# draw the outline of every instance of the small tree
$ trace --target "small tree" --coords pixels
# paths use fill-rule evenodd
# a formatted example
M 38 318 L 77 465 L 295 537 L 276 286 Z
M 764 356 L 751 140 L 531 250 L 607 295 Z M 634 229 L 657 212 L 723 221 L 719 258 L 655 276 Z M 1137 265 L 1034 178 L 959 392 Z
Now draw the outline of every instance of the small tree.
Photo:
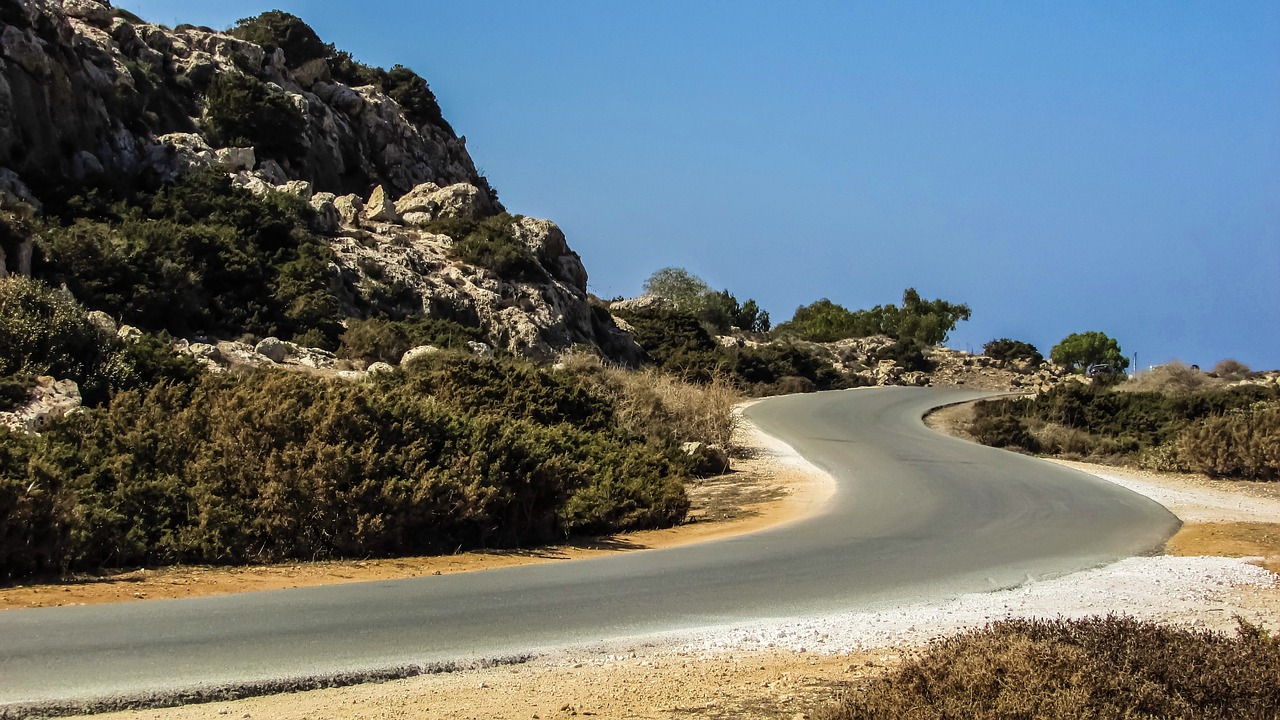
M 682 268 L 674 267 L 666 267 L 655 272 L 645 281 L 643 288 L 646 294 L 653 295 L 668 301 L 676 309 L 685 311 L 696 312 L 706 304 L 706 296 L 712 292 L 708 284 L 697 276 Z
M 327 57 L 331 50 L 305 22 L 295 15 L 277 10 L 271 10 L 254 17 L 238 20 L 233 28 L 228 31 L 231 36 L 262 46 L 269 53 L 278 48 L 284 51 L 288 66 L 296 68 L 310 60 Z
M 785 334 L 790 334 L 802 339 L 817 342 L 828 342 L 859 335 L 855 316 L 846 308 L 826 298 L 822 298 L 808 305 L 797 308 L 791 320 L 779 326 L 778 330 Z
M 1050 357 L 1054 363 L 1082 373 L 1092 364 L 1107 364 L 1118 370 L 1125 370 L 1130 362 L 1124 355 L 1117 341 L 1101 332 L 1090 331 L 1082 333 L 1072 333 L 1052 348 Z

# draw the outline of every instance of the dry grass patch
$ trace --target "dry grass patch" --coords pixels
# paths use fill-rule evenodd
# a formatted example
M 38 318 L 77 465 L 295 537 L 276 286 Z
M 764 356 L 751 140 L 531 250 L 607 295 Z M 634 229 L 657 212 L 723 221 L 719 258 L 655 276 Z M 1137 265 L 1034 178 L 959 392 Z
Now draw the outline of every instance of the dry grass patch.
M 954 718 L 1001 720 L 1044 718 L 1116 718 L 1151 720 L 1170 718 L 1216 720 L 1275 719 L 1280 713 L 1280 640 L 1242 621 L 1235 638 L 1212 632 L 1173 628 L 1126 618 L 1106 617 L 1075 621 L 1005 620 L 975 631 L 935 641 L 894 671 L 855 688 L 840 704 L 817 716 L 826 720 L 938 720 Z

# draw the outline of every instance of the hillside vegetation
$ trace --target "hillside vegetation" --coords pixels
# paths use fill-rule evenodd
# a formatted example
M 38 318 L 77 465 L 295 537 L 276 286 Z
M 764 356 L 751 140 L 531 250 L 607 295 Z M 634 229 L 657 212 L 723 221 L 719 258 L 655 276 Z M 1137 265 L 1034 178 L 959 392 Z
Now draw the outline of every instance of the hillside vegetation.
M 1118 384 L 1087 385 L 1069 382 L 1033 398 L 1006 398 L 977 403 L 971 433 L 984 444 L 1071 458 L 1130 463 L 1156 470 L 1201 472 L 1212 476 L 1264 480 L 1280 480 L 1280 388 L 1275 383 L 1231 386 L 1185 366 L 1171 365 L 1144 379 Z
M 0 327 L 30 331 L 0 335 L 11 381 L 58 369 L 105 388 L 100 401 L 51 425 L 39 437 L 0 430 L 0 574 L 9 579 L 39 573 L 180 562 L 234 563 L 451 551 L 461 547 L 507 547 L 546 542 L 574 533 L 606 533 L 676 523 L 688 508 L 683 485 L 693 468 L 680 443 L 694 441 L 728 444 L 735 395 L 607 368 L 586 357 L 556 371 L 524 361 L 439 352 L 360 382 L 273 370 L 215 375 L 146 341 L 131 345 L 99 331 L 78 305 L 32 279 L 0 279 Z M 87 363 L 105 350 L 112 354 L 105 364 Z

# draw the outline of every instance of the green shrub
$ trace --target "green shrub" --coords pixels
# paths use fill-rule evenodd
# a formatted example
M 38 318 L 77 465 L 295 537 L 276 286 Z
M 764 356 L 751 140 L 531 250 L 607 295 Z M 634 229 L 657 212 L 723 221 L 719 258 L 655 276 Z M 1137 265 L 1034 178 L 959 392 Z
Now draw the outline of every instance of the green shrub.
M 20 276 L 11 276 L 0 280 L 0 375 L 51 375 L 84 384 L 97 375 L 111 347 L 111 339 L 89 320 L 85 311 L 70 297 L 49 287 L 40 281 Z
M 249 75 L 233 72 L 222 72 L 214 76 L 206 95 L 205 125 L 215 146 L 254 146 L 262 156 L 280 159 L 299 158 L 306 150 L 302 141 L 307 125 L 300 111 L 283 92 L 275 92 L 265 83 Z
M 978 630 L 935 641 L 894 671 L 854 687 L 839 704 L 816 716 L 824 720 L 940 720 L 960 717 L 972 720 L 1012 720 L 1026 718 L 1107 718 L 1211 720 L 1259 720 L 1280 716 L 1280 639 L 1242 621 L 1236 638 L 1201 630 L 1184 629 L 1110 616 L 1080 620 L 1003 620 Z
M 30 400 L 31 391 L 36 385 L 36 376 L 29 374 L 23 373 L 0 376 L 0 412 L 9 411 L 26 404 Z
M 898 340 L 909 341 L 925 345 L 935 345 L 944 341 L 959 321 L 968 320 L 972 312 L 967 305 L 951 303 L 943 300 L 924 300 L 914 288 L 909 288 L 903 292 L 902 306 L 879 305 L 870 309 L 853 312 L 825 298 L 798 309 L 792 319 L 776 328 L 779 332 L 815 342 L 828 342 L 848 338 L 883 334 Z
M 872 358 L 876 363 L 887 360 L 891 360 L 904 369 L 910 371 L 928 372 L 934 369 L 935 364 L 926 356 L 924 347 L 919 341 L 912 339 L 896 341 L 880 348 L 873 353 Z
M 1258 403 L 1270 403 L 1280 398 L 1278 390 L 1251 385 L 1186 393 L 1122 391 L 1067 382 L 1032 400 L 1002 399 L 984 401 L 975 405 L 975 422 L 998 416 L 1017 418 L 1034 427 L 1041 440 L 1039 451 L 1051 453 L 1080 454 L 1101 459 L 1134 461 L 1158 457 L 1166 465 L 1172 456 L 1181 454 L 1169 449 L 1175 441 L 1191 443 L 1194 436 L 1202 471 L 1228 475 L 1227 467 L 1266 467 L 1266 460 L 1248 461 L 1225 450 L 1234 441 L 1248 458 L 1266 458 L 1265 450 L 1252 450 L 1255 435 L 1249 414 Z M 1202 435 L 1186 435 L 1187 440 L 1180 439 L 1189 428 L 1201 428 Z M 1259 426 L 1256 442 L 1265 443 L 1265 426 Z M 1222 460 L 1210 460 L 1218 452 Z
M 384 318 L 355 319 L 348 322 L 347 328 L 341 337 L 337 355 L 342 358 L 359 359 L 369 362 L 380 361 L 398 365 L 405 351 L 417 346 L 430 345 L 443 349 L 459 349 L 465 347 L 467 342 L 483 340 L 483 332 L 478 328 L 465 326 L 450 320 L 414 316 L 401 320 L 388 320 Z
M 277 10 L 272 10 L 251 18 L 240 19 L 227 33 L 234 37 L 257 44 L 269 53 L 278 48 L 284 51 L 288 66 L 296 68 L 313 59 L 327 58 L 332 49 L 321 41 L 312 28 L 299 18 L 291 14 Z
M 454 240 L 450 253 L 451 257 L 473 265 L 490 269 L 502 278 L 512 280 L 541 281 L 546 279 L 547 273 L 529 247 L 514 235 L 512 226 L 513 216 L 504 213 L 476 222 L 440 223 L 430 228 L 443 227 Z
M 1081 333 L 1071 333 L 1051 349 L 1051 358 L 1054 363 L 1082 373 L 1090 366 L 1096 364 L 1107 364 L 1119 370 L 1127 368 L 1130 362 L 1124 355 L 1117 341 L 1101 332 L 1092 331 Z
M 735 382 L 745 388 L 755 387 L 759 394 L 782 394 L 830 389 L 844 386 L 844 379 L 832 366 L 830 362 L 812 350 L 796 343 L 775 343 L 756 347 L 746 347 L 724 351 L 728 356 L 721 364 L 722 371 Z
M 70 416 L 35 440 L 0 434 L 0 559 L 6 576 L 110 566 L 183 562 L 253 562 L 412 553 L 545 542 L 577 532 L 613 532 L 679 522 L 687 509 L 682 457 L 674 440 L 655 443 L 618 424 L 611 401 L 574 377 L 548 373 L 527 363 L 456 356 L 424 359 L 405 372 L 355 383 L 284 372 L 259 372 L 238 376 L 204 374 L 194 385 L 158 384 L 148 389 L 119 392 L 106 407 Z
M 1031 452 L 1039 452 L 1041 445 L 1030 433 L 1024 423 L 1017 418 L 1006 415 L 989 415 L 975 419 L 969 431 L 979 442 L 993 447 L 1022 449 Z
M 94 193 L 71 198 L 60 211 L 69 224 L 48 223 L 38 244 L 45 262 L 38 272 L 54 283 L 64 283 L 88 306 L 148 330 L 166 330 L 182 335 L 195 333 L 230 336 L 246 333 L 287 338 L 311 330 L 324 334 L 331 347 L 340 331 L 340 311 L 334 287 L 340 281 L 332 266 L 332 250 L 308 230 L 311 210 L 300 198 L 275 192 L 261 198 L 233 185 L 224 174 L 210 171 L 194 173 L 157 192 L 114 201 Z
M 779 325 L 777 329 L 778 333 L 788 335 L 815 342 L 829 342 L 851 337 L 857 337 L 874 334 L 874 328 L 859 326 L 857 317 L 846 308 L 827 299 L 823 298 L 808 305 L 797 308 L 791 320 Z
M 1022 341 L 1018 341 L 1007 338 L 1000 338 L 987 342 L 983 347 L 983 354 L 996 360 L 1005 361 L 1025 361 L 1034 366 L 1043 364 L 1044 358 L 1034 345 Z

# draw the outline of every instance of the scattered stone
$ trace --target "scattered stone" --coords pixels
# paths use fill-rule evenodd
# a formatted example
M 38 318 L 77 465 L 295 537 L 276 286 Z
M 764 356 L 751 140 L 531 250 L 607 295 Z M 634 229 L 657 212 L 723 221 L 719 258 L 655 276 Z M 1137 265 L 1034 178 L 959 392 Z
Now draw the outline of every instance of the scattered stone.
M 378 185 L 373 191 L 364 207 L 364 217 L 371 222 L 379 222 L 398 223 L 401 219 L 396 207 L 387 195 L 382 185 Z
M 412 348 L 406 351 L 402 356 L 400 360 L 400 365 L 402 366 L 407 364 L 418 358 L 440 352 L 440 349 L 431 345 L 424 345 Z
M 96 327 L 104 333 L 108 335 L 115 336 L 119 329 L 117 324 L 113 318 L 105 312 L 98 310 L 94 310 L 87 313 L 87 319 Z
M 286 342 L 274 337 L 269 337 L 260 341 L 254 348 L 255 352 L 269 359 L 275 363 L 283 363 L 288 355 L 293 355 L 297 353 L 297 348 L 291 343 Z
M 698 477 L 706 477 L 723 474 L 730 470 L 730 459 L 727 453 L 723 448 L 699 442 L 686 442 L 681 447 L 682 451 L 691 459 L 691 472 Z
M 31 389 L 27 403 L 8 412 L 0 412 L 0 425 L 16 432 L 39 433 L 55 421 L 81 408 L 82 400 L 77 382 L 70 380 L 58 380 L 49 376 L 39 376 L 36 381 L 36 385 Z

